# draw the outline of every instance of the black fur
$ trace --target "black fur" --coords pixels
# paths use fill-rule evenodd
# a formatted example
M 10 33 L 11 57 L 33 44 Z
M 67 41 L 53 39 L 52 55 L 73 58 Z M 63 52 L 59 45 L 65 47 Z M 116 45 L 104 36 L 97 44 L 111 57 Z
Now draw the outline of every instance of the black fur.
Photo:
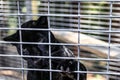
M 64 72 L 52 72 L 52 80 L 77 80 L 77 73 L 75 73 L 73 72 L 77 70 L 77 61 L 73 60 L 57 59 L 52 59 L 51 61 L 52 69 L 55 70 L 61 70 Z M 21 30 L 21 32 L 18 30 L 17 32 L 12 35 L 9 36 L 4 38 L 5 41 L 12 41 L 19 42 L 21 37 L 23 43 L 24 42 L 34 42 L 47 43 L 49 42 L 49 38 L 48 34 L 49 34 L 47 30 L 46 31 L 30 30 Z M 45 44 L 22 44 L 23 51 L 22 53 L 23 55 L 40 56 L 49 56 L 49 45 Z M 28 67 L 28 68 L 41 69 L 49 69 L 49 59 L 45 58 L 37 58 L 33 57 L 27 58 L 29 57 L 22 57 L 27 61 Z M 32 20 L 27 22 L 21 25 L 23 26 L 20 27 L 27 29 L 25 28 L 44 29 L 48 29 L 48 25 L 47 18 L 46 16 L 42 16 L 37 20 Z M 64 46 L 56 45 L 51 45 L 51 56 L 62 57 L 74 57 L 73 53 Z M 49 76 L 49 71 L 40 71 L 30 70 L 32 71 L 28 71 L 27 78 L 27 80 L 49 80 L 50 74 Z M 53 34 L 50 32 L 51 39 L 51 43 L 59 43 L 55 38 Z M 80 73 L 80 79 L 78 80 L 86 80 L 86 73 Z M 20 44 L 14 43 L 11 44 L 15 46 L 16 46 L 18 52 L 21 56 L 20 48 Z M 85 66 L 81 63 L 80 64 L 80 71 L 86 71 L 86 70 Z M 21 36 L 20 36 L 20 32 L 21 34 Z

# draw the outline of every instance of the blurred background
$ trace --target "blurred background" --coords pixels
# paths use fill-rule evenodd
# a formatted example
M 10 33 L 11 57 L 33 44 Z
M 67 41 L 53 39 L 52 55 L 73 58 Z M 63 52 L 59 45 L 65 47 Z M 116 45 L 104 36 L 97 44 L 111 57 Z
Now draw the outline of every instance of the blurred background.
M 80 44 L 80 46 L 74 45 L 66 46 L 69 48 L 74 52 L 77 57 L 79 53 L 80 54 L 81 62 L 84 63 L 88 70 L 88 79 L 86 80 L 119 80 L 120 76 L 119 71 L 120 73 L 119 55 L 120 57 L 120 22 L 120 2 L 115 0 L 116 1 L 108 1 L 110 0 L 104 1 L 98 0 L 97 2 L 91 1 L 87 1 L 79 0 L 81 1 L 76 1 L 70 0 L 72 1 L 60 0 L 55 0 L 48 2 L 48 0 L 0 0 L 0 80 L 25 80 L 26 76 L 26 70 L 21 69 L 26 67 L 26 61 L 23 60 L 18 54 L 15 47 L 9 44 L 3 42 L 2 38 L 3 38 L 8 35 L 10 35 L 16 31 L 15 28 L 17 28 L 23 23 L 27 21 L 32 19 L 35 20 L 40 16 L 44 15 L 49 16 L 50 21 L 50 25 L 49 23 L 51 29 L 62 29 L 58 31 L 53 30 L 53 32 L 56 37 L 61 43 L 65 43 L 69 44 L 74 43 Z M 61 35 L 64 33 L 66 36 Z M 99 73 L 94 73 L 97 72 Z

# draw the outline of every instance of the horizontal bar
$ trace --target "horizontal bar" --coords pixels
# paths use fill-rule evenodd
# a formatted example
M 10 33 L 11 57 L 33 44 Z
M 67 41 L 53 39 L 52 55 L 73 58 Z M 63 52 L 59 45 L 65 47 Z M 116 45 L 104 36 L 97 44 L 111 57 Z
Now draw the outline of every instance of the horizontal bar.
M 75 57 L 63 57 L 49 56 L 34 56 L 30 55 L 32 56 L 28 55 L 8 55 L 0 54 L 0 57 L 11 57 L 24 58 L 35 58 L 48 59 L 68 59 L 79 60 L 92 61 L 104 61 L 109 62 L 109 61 L 113 62 L 111 61 L 118 62 L 120 61 L 120 59 L 119 58 L 113 59 L 109 59 L 105 58 L 107 59 L 99 58 L 89 58 Z
M 116 1 L 120 2 L 120 0 L 48 0 L 51 2 L 58 1 L 59 2 L 63 1 L 61 2 L 77 2 L 75 1 L 80 2 L 78 1 L 87 2 L 116 2 Z
M 31 71 L 32 70 L 32 71 L 50 71 L 50 72 L 63 72 L 62 70 L 53 70 L 53 69 L 35 69 L 35 68 L 13 68 L 13 67 L 0 67 L 0 69 L 2 69 L 3 70 L 4 69 L 5 70 L 11 69 L 11 70 L 26 70 L 26 71 Z M 87 73 L 86 71 L 79 71 L 79 73 Z M 78 73 L 78 71 L 74 71 L 74 72 Z M 65 72 L 65 71 L 64 71 Z
M 40 1 L 51 2 L 81 2 L 79 1 L 86 2 L 117 2 L 115 1 L 120 2 L 120 0 L 42 0 Z M 23 0 L 10 0 L 13 1 L 25 1 Z M 32 0 L 27 0 L 30 1 Z M 37 1 L 39 0 L 34 0 Z
M 0 28 L 0 30 L 29 30 L 34 31 L 32 30 L 37 31 L 66 31 L 79 32 L 98 32 L 111 33 L 120 33 L 120 30 L 88 30 L 74 29 L 56 29 L 50 28 L 52 29 L 47 29 L 33 28 Z
M 13 68 L 13 67 L 0 67 L 0 69 L 2 69 L 2 70 L 25 70 L 25 71 L 31 71 L 32 70 L 32 71 L 50 71 L 50 72 L 64 72 L 62 70 L 54 70 L 55 69 Z M 76 73 L 87 73 L 87 74 L 101 74 L 101 75 L 120 75 L 120 73 L 117 73 L 118 72 L 72 71 Z M 65 72 L 65 71 L 64 71 Z
M 33 44 L 46 45 L 56 45 L 60 46 L 58 45 L 71 46 L 82 46 L 95 47 L 120 47 L 120 45 L 118 44 L 110 44 L 106 45 L 98 44 L 91 44 L 93 45 L 89 44 L 84 44 L 70 43 L 49 43 L 35 42 L 16 42 L 4 41 L 0 41 L 1 44 L 13 44 L 11 43 L 18 44 Z
M 68 14 L 21 14 L 23 13 L 19 14 L 8 14 L 0 13 L 0 16 L 48 16 L 52 17 L 50 16 L 61 17 L 79 17 L 83 18 L 81 17 L 93 18 L 91 17 L 100 18 L 120 18 L 120 16 L 106 15 L 82 15 L 76 14 L 78 15 Z
M 82 44 L 68 43 L 50 43 L 36 42 L 16 42 L 4 41 L 0 41 L 0 43 L 7 44 L 14 44 L 12 43 L 17 44 L 32 44 L 30 45 L 34 44 L 45 45 L 58 45 L 59 47 L 59 45 L 72 46 L 87 46 L 91 47 L 89 46 L 94 47 L 103 47 L 101 46 L 105 47 L 108 47 L 109 45 L 102 45 L 100 44 L 101 45 L 97 44 L 95 45 L 91 44 L 93 45 L 89 44 L 91 45 L 87 44 Z M 114 46 L 114 45 L 110 45 L 110 46 L 110 47 Z M 120 45 L 115 45 L 116 46 L 120 46 Z

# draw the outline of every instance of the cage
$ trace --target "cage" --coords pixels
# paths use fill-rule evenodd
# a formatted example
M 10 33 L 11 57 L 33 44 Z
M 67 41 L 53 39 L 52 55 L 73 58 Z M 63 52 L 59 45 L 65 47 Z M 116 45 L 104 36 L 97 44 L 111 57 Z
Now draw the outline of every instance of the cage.
M 51 72 L 57 71 L 60 72 L 57 70 L 53 70 L 51 64 L 51 60 L 57 58 L 57 57 L 51 56 L 51 46 L 54 45 L 60 46 L 63 45 L 65 46 L 73 52 L 75 56 L 71 59 L 76 59 L 79 63 L 79 61 L 84 64 L 87 69 L 87 71 L 81 71 L 77 70 L 78 75 L 80 73 L 87 73 L 87 80 L 119 80 L 120 76 L 119 64 L 120 48 L 120 44 L 119 46 L 120 40 L 120 28 L 119 26 L 120 22 L 119 18 L 120 14 L 120 1 L 118 0 L 64 0 L 1 0 L 0 3 L 0 80 L 27 80 L 27 77 L 28 71 L 34 70 L 35 71 L 49 71 L 50 73 L 48 80 L 53 80 L 52 77 L 53 74 Z M 52 43 L 51 40 L 51 36 L 49 32 L 49 42 L 47 43 L 26 42 L 22 42 L 21 36 L 23 30 L 33 31 L 37 30 L 38 31 L 50 31 L 54 34 L 55 38 L 61 43 Z M 24 44 L 37 44 L 48 45 L 49 47 L 49 56 L 29 56 L 23 55 L 22 46 Z M 27 61 L 23 59 L 25 58 L 23 57 L 27 57 L 29 58 L 33 57 L 38 58 L 42 58 L 49 59 L 50 68 L 49 69 L 29 68 L 27 66 Z M 21 28 L 21 25 L 26 22 L 30 20 L 36 20 L 40 17 L 38 16 L 47 16 L 48 25 L 48 29 Z M 20 33 L 20 40 L 16 42 L 12 41 L 3 41 L 3 38 L 16 32 L 18 30 Z M 11 43 L 16 43 L 21 45 L 21 54 L 19 55 L 15 46 L 12 46 Z M 59 57 L 61 59 L 70 59 L 71 57 L 64 57 L 66 58 Z M 77 67 L 79 68 L 79 64 Z

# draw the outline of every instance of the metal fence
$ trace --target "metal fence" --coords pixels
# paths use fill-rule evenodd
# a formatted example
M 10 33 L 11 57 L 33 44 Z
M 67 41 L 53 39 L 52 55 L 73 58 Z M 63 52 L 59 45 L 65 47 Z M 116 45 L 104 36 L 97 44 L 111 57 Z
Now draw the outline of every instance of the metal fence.
M 48 25 L 49 29 L 47 29 L 47 30 L 51 31 L 60 42 L 61 43 L 42 43 L 45 45 L 50 45 L 48 46 L 57 45 L 64 45 L 66 46 L 74 52 L 75 58 L 79 60 L 86 66 L 87 70 L 86 72 L 84 71 L 80 73 L 87 73 L 87 80 L 94 80 L 92 79 L 99 80 L 119 80 L 120 76 L 119 64 L 120 48 L 120 28 L 119 26 L 120 22 L 119 17 L 120 19 L 120 8 L 119 10 L 120 5 L 120 1 L 118 0 L 103 0 L 105 1 L 99 0 L 51 0 L 25 0 L 27 1 L 21 0 L 1 0 L 0 3 L 0 57 L 0 80 L 26 80 L 26 77 L 27 71 L 32 70 L 40 70 L 44 71 L 41 69 L 33 69 L 27 68 L 27 66 L 26 61 L 22 58 L 25 57 L 34 57 L 34 56 L 30 56 L 18 55 L 18 53 L 15 47 L 10 44 L 15 42 L 6 42 L 2 40 L 5 36 L 13 34 L 16 30 L 25 30 L 27 29 L 21 28 L 21 25 L 27 21 L 31 20 L 35 20 L 40 16 L 47 16 L 48 18 Z M 43 58 L 54 59 L 56 57 L 47 56 Z M 41 29 L 37 29 L 37 31 L 46 31 L 46 29 Z M 43 44 L 41 43 L 33 43 L 27 42 L 27 44 Z M 20 41 L 19 44 L 24 44 L 25 42 Z M 50 69 L 47 71 L 56 71 L 51 69 Z M 35 30 L 29 28 L 28 30 Z M 42 58 L 41 56 L 37 56 L 35 57 L 39 57 Z M 52 80 L 52 78 L 51 78 L 47 80 Z M 69 59 L 69 57 L 67 58 L 65 59 Z M 50 39 L 50 34 L 49 37 Z M 50 49 L 49 52 L 51 51 Z

